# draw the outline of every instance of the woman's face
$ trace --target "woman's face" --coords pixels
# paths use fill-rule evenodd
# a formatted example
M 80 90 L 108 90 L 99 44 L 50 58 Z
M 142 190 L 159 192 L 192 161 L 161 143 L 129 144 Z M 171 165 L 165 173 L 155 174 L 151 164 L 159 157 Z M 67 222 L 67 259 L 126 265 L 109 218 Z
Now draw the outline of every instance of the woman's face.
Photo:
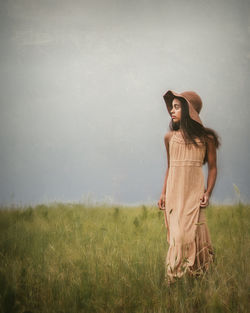
M 179 122 L 181 119 L 181 101 L 179 99 L 175 98 L 174 98 L 172 102 L 172 108 L 170 112 L 171 114 L 171 116 L 174 122 Z

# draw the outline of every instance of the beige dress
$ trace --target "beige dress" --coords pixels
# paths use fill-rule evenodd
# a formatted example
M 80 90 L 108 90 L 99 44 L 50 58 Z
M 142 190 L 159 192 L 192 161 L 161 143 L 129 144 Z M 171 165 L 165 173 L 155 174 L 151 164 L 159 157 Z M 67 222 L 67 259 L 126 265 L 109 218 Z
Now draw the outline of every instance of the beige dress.
M 199 275 L 208 269 L 210 263 L 214 261 L 214 254 L 211 242 L 210 235 L 206 220 L 205 209 L 200 207 L 200 201 L 205 189 L 202 165 L 206 150 L 205 144 L 198 138 L 195 139 L 199 146 L 198 148 L 192 143 L 185 144 L 181 131 L 174 131 L 169 143 L 170 166 L 167 181 L 165 206 L 166 208 L 164 212 L 167 231 L 167 239 L 169 246 L 166 258 L 165 270 L 165 276 L 168 281 L 173 281 L 176 277 L 180 277 L 187 272 L 192 275 Z

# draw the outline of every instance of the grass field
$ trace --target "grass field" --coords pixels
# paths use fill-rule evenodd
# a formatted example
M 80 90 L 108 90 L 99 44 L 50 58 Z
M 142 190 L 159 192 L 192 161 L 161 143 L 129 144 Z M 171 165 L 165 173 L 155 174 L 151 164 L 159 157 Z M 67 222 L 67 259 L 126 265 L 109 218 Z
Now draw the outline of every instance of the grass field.
M 0 313 L 22 312 L 75 313 L 85 312 L 112 313 L 119 312 L 134 313 L 155 313 L 172 312 L 176 313 L 229 312 L 249 312 L 250 268 L 250 206 L 241 204 L 234 206 L 210 206 L 205 210 L 216 258 L 209 272 L 201 278 L 192 279 L 184 277 L 169 288 L 164 282 L 165 260 L 167 251 L 166 232 L 163 212 L 152 206 L 128 207 L 87 207 L 82 204 L 55 204 L 15 209 L 1 208 L 0 217 Z

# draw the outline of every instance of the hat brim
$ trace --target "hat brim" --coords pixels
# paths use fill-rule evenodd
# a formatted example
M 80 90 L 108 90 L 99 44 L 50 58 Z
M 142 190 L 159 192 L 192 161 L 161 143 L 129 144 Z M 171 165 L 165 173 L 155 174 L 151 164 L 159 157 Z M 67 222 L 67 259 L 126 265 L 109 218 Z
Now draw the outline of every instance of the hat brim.
M 164 100 L 165 100 L 166 106 L 170 116 L 171 116 L 172 102 L 175 97 L 177 98 L 181 98 L 185 100 L 187 102 L 189 111 L 190 118 L 203 125 L 198 113 L 194 108 L 187 98 L 186 99 L 183 95 L 172 90 L 168 90 L 163 96 Z

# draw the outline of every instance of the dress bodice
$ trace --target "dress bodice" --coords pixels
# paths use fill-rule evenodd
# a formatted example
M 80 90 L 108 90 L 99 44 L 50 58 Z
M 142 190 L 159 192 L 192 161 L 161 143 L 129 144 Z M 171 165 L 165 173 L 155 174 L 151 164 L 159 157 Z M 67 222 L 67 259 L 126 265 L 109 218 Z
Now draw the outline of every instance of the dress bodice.
M 195 138 L 196 143 L 197 141 L 198 146 L 195 146 L 193 142 L 188 140 L 187 144 L 186 144 L 182 134 L 181 131 L 174 131 L 174 132 L 170 140 L 169 146 L 170 160 L 170 167 L 173 166 L 202 166 L 206 151 L 206 146 L 204 142 L 200 139 L 199 138 Z

